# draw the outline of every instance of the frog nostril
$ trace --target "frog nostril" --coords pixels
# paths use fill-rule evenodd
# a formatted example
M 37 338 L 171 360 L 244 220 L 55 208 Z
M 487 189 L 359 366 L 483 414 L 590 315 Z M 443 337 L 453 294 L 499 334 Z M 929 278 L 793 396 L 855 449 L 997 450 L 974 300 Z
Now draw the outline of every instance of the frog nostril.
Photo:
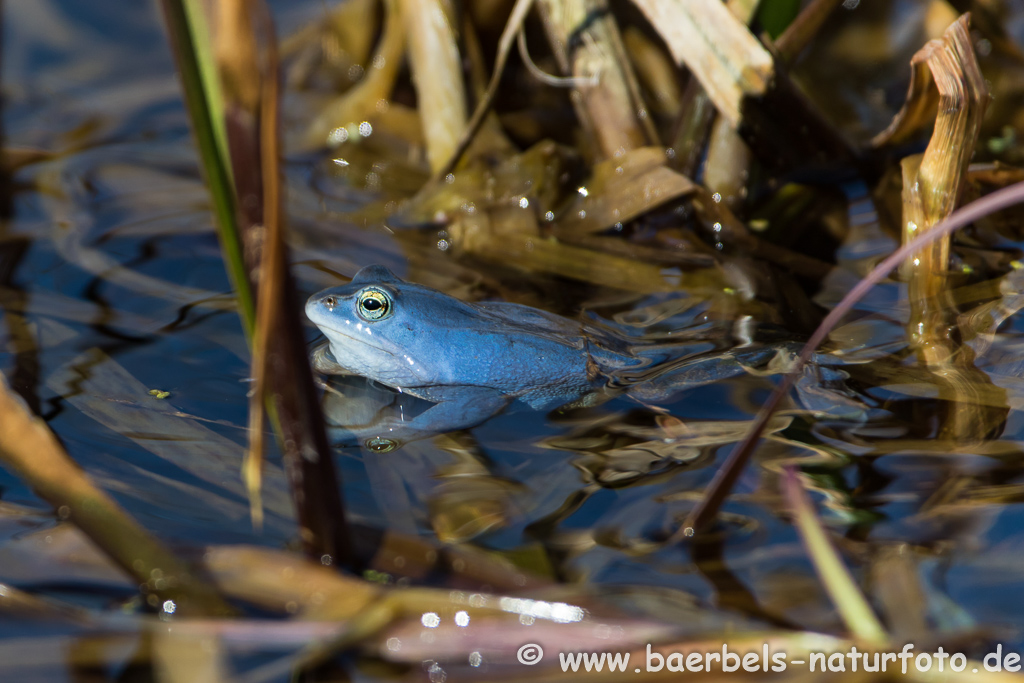
M 329 311 L 333 311 L 337 304 L 336 296 L 331 295 L 327 295 L 322 301 L 324 305 Z

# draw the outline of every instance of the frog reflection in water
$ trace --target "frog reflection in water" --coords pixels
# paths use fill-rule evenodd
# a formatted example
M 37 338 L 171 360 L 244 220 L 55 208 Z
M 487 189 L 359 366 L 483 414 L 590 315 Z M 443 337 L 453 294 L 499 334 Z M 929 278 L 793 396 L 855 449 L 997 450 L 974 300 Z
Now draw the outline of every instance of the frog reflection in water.
M 599 324 L 579 322 L 519 304 L 497 302 L 467 303 L 420 284 L 403 281 L 383 266 L 368 266 L 359 271 L 349 284 L 321 291 L 308 300 L 305 313 L 327 338 L 327 343 L 314 350 L 314 368 L 326 374 L 361 376 L 435 404 L 410 420 L 395 416 L 380 418 L 370 426 L 348 428 L 356 438 L 379 437 L 401 441 L 477 425 L 517 401 L 539 411 L 569 404 L 593 404 L 602 400 L 601 391 L 621 381 L 620 392 L 640 386 L 635 377 L 648 375 L 652 366 L 678 369 L 689 362 L 696 351 L 702 353 L 700 374 L 714 380 L 743 372 L 743 365 L 766 363 L 776 351 L 769 347 L 755 347 L 742 359 L 735 353 L 707 356 L 714 347 L 706 342 L 694 344 L 641 344 Z M 644 400 L 703 382 L 691 378 L 658 387 L 646 386 Z

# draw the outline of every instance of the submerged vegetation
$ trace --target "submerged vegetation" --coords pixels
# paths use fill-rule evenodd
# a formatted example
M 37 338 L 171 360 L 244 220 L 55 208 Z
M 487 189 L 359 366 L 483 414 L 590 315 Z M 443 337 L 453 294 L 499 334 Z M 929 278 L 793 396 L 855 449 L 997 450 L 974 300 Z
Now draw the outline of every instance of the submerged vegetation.
M 1021 490 L 1021 359 L 1024 157 L 1018 142 L 1024 68 L 1024 14 L 1015 2 L 932 0 L 632 0 L 354 0 L 266 7 L 260 0 L 161 0 L 162 20 L 179 88 L 144 87 L 153 65 L 125 66 L 124 54 L 157 50 L 130 43 L 105 54 L 81 27 L 86 11 L 56 0 L 5 8 L 12 56 L 0 289 L 4 345 L 0 406 L 1 495 L 0 670 L 26 678 L 204 680 L 563 680 L 559 653 L 628 652 L 649 677 L 673 678 L 696 661 L 721 674 L 725 651 L 757 656 L 756 671 L 815 678 L 799 660 L 869 678 L 869 654 L 946 651 L 953 672 L 991 669 L 989 653 L 1024 650 Z M 585 381 L 602 386 L 549 412 L 500 405 L 478 419 L 409 438 L 374 426 L 413 419 L 444 399 L 352 376 L 326 377 L 312 371 L 303 303 L 312 292 L 346 282 L 368 264 L 384 264 L 428 297 L 524 304 L 532 309 L 498 308 L 581 339 Z M 447 364 L 481 351 L 456 340 L 413 339 Z M 157 17 L 113 12 L 95 9 L 127 35 L 140 24 L 156 36 Z M 586 666 L 573 676 L 611 681 L 635 675 Z M 52 64 L 88 52 L 97 63 L 64 73 Z M 33 92 L 37 69 L 69 105 Z M 316 368 L 348 367 L 320 348 Z M 905 673 L 920 681 L 940 675 L 918 663 Z

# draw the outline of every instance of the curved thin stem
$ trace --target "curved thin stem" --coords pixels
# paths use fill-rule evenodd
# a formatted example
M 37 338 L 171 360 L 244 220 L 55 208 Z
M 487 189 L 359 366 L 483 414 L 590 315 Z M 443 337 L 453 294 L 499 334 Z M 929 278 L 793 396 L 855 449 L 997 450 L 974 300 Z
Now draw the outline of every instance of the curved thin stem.
M 753 452 L 763 430 L 783 399 L 787 395 L 810 357 L 821 343 L 856 303 L 893 270 L 914 253 L 978 219 L 1014 205 L 1024 203 L 1024 181 L 998 190 L 957 210 L 925 232 L 898 249 L 880 263 L 848 293 L 820 324 L 803 348 L 790 371 L 772 393 L 759 412 L 749 432 L 733 451 L 723 466 L 719 469 L 700 502 L 690 513 L 672 539 L 677 541 L 706 529 L 716 516 Z

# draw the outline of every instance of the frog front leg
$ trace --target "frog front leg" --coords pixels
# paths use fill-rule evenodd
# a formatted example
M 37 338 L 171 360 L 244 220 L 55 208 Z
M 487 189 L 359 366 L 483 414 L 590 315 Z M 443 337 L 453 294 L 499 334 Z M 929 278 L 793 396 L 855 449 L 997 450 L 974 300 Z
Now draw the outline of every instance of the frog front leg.
M 403 411 L 391 407 L 381 410 L 374 420 L 364 425 L 338 426 L 330 428 L 331 442 L 336 445 L 362 445 L 376 451 L 391 451 L 404 443 L 452 431 L 474 427 L 503 410 L 514 399 L 499 391 L 485 387 L 432 387 L 427 391 L 415 393 L 425 397 L 435 404 L 413 417 L 406 416 Z

